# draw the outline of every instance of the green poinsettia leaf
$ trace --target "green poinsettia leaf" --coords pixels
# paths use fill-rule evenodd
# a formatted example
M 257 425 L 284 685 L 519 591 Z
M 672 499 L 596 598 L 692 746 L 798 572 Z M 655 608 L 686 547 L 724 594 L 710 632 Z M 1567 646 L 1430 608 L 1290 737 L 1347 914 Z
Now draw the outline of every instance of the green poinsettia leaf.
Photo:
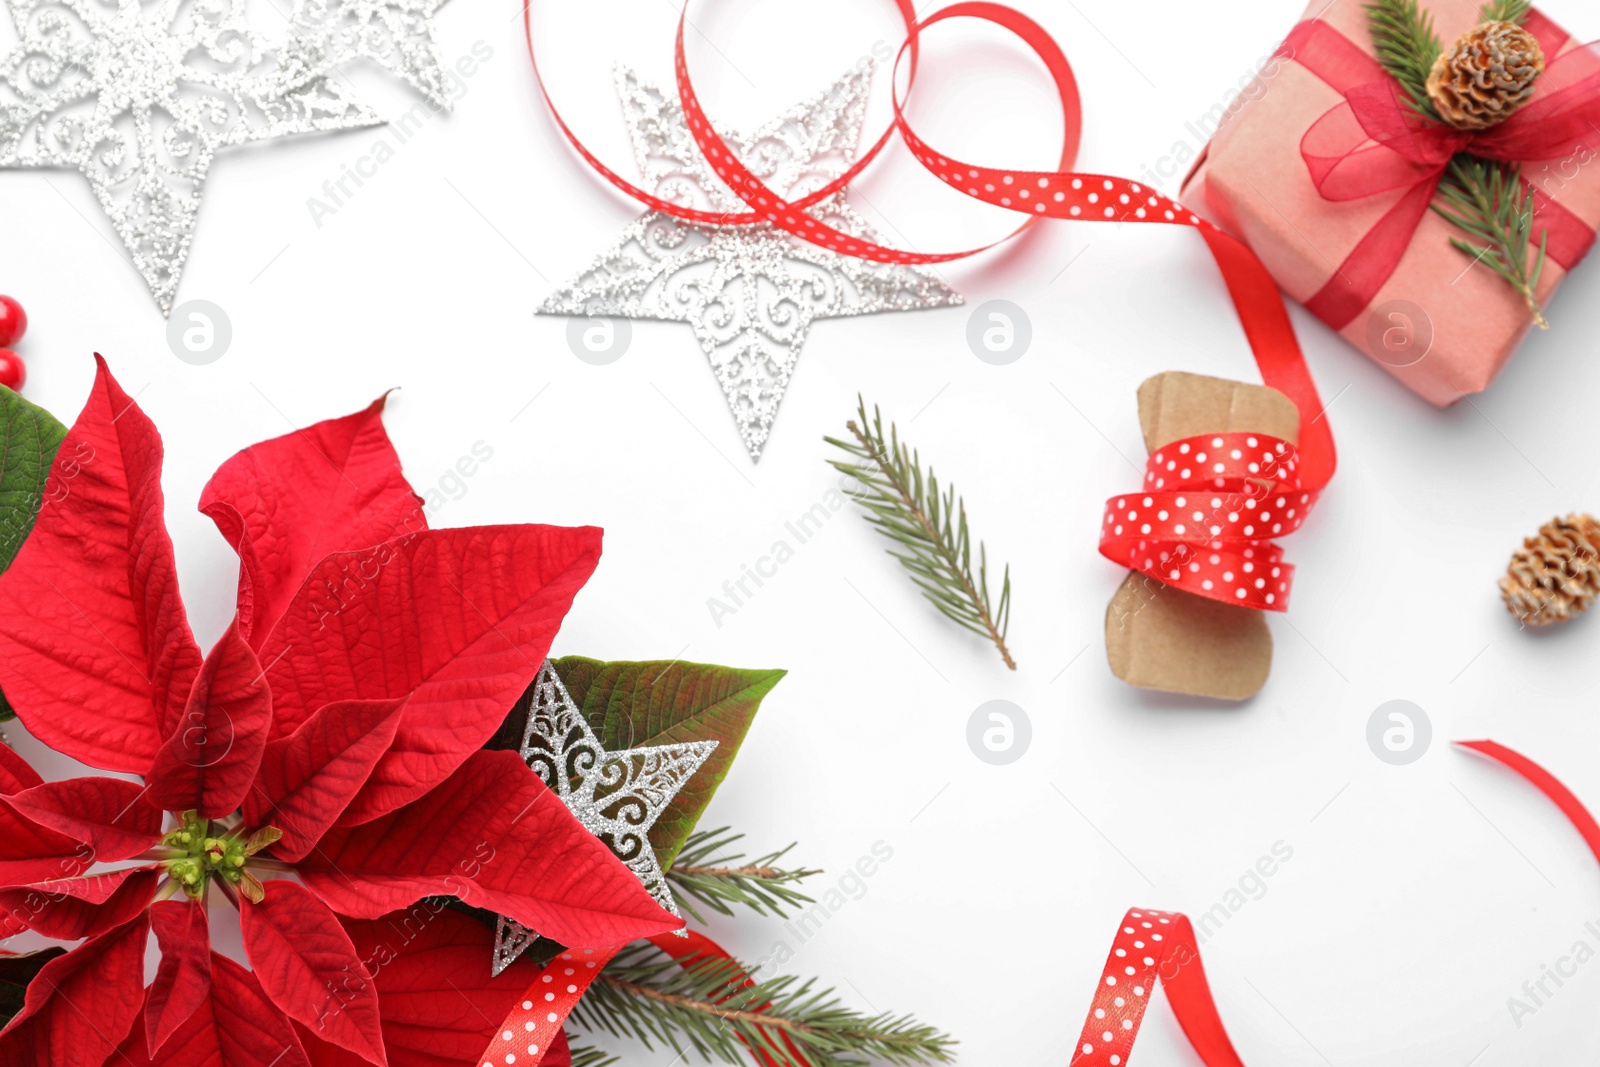
M 607 662 L 572 655 L 551 661 L 564 685 L 607 751 L 712 739 L 720 744 L 652 827 L 651 843 L 663 868 L 668 868 L 729 770 L 761 701 L 787 672 L 780 670 L 747 670 L 675 661 Z M 525 696 L 512 710 L 486 748 L 520 750 L 528 710 Z
M 44 497 L 45 483 L 67 429 L 47 411 L 29 402 L 10 389 L 0 386 L 0 478 L 0 572 L 9 567 L 32 528 Z M 0 693 L 0 722 L 12 718 L 14 714 L 4 696 Z
M 0 475 L 0 572 L 9 567 L 32 528 L 44 497 L 45 483 L 67 429 L 48 412 L 24 399 L 10 389 L 0 386 Z
M 675 797 L 651 830 L 651 842 L 663 869 L 669 867 L 728 772 L 762 700 L 786 673 L 781 670 L 747 670 L 675 661 L 605 662 L 572 655 L 554 660 L 554 668 L 608 751 L 714 739 L 719 746 Z
M 785 674 L 782 670 L 746 670 L 673 661 L 607 662 L 574 656 L 552 660 L 557 674 L 605 748 L 613 750 L 690 741 L 717 740 L 718 747 L 675 798 L 651 830 L 651 842 L 663 869 L 670 867 L 730 767 L 762 699 Z M 526 727 L 529 695 L 525 693 L 484 748 L 519 751 Z M 542 965 L 564 950 L 559 943 L 540 937 L 524 953 Z M 493 913 L 450 902 L 493 928 L 497 918 Z
M 51 947 L 31 952 L 18 954 L 0 953 L 0 1027 L 9 1021 L 23 1006 L 27 986 L 49 961 L 64 954 L 66 950 L 60 947 Z

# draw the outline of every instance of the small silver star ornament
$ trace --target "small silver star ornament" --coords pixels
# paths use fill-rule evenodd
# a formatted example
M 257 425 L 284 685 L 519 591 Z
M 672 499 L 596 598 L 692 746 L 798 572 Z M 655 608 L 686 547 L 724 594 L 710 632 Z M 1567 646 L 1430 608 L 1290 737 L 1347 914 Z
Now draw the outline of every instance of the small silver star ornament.
M 687 781 L 718 746 L 716 741 L 700 741 L 607 752 L 570 696 L 548 659 L 536 677 L 520 754 L 586 828 L 606 842 L 665 910 L 681 915 L 649 838 L 649 831 Z M 498 976 L 532 944 L 539 934 L 502 915 L 498 923 L 491 973 Z
M 0 168 L 66 168 L 83 173 L 163 314 L 169 314 L 194 232 L 205 181 L 218 150 L 277 137 L 371 126 L 383 121 L 332 77 L 338 65 L 360 56 L 374 60 L 422 91 L 438 107 L 449 108 L 434 44 L 432 17 L 442 0 L 296 0 L 284 41 L 272 42 L 254 28 L 239 0 L 7 0 L 20 43 L 0 59 Z
M 616 243 L 538 308 L 544 314 L 689 322 L 725 394 L 745 446 L 753 460 L 759 460 L 812 322 L 816 319 L 960 305 L 962 298 L 928 270 L 851 258 L 799 240 L 768 224 L 720 227 L 679 221 L 653 210 L 629 225 Z M 828 88 L 746 135 L 718 131 L 764 183 L 789 199 L 798 199 L 834 180 L 849 167 L 860 139 L 872 70 L 870 59 L 854 68 Z M 700 210 L 742 212 L 746 207 L 714 173 L 690 135 L 679 101 L 625 68 L 617 68 L 616 81 L 644 188 L 662 199 Z M 846 203 L 843 191 L 813 207 L 810 214 L 854 236 L 878 242 L 877 232 Z

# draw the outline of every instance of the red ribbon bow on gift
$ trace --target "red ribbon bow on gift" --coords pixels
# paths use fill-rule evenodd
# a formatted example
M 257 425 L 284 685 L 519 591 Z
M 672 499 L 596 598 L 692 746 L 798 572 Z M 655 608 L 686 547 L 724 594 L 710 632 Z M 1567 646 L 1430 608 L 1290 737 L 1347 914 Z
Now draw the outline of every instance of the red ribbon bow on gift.
M 1293 59 L 1345 97 L 1313 123 L 1301 140 L 1301 153 L 1318 191 L 1329 201 L 1360 200 L 1399 189 L 1405 192 L 1366 234 L 1305 307 L 1335 329 L 1342 329 L 1367 307 L 1398 266 L 1454 155 L 1465 152 L 1484 159 L 1510 163 L 1563 158 L 1591 146 L 1600 147 L 1600 41 L 1556 55 L 1569 39 L 1567 32 L 1535 10 L 1523 24 L 1551 60 L 1536 82 L 1533 99 L 1505 121 L 1482 131 L 1459 130 L 1419 114 L 1405 98 L 1400 86 L 1375 59 L 1326 22 L 1311 20 L 1297 24 L 1278 51 L 1278 56 Z M 1596 238 L 1592 228 L 1537 187 L 1524 182 L 1533 195 L 1536 221 L 1543 227 L 1547 257 L 1568 270 L 1583 258 Z

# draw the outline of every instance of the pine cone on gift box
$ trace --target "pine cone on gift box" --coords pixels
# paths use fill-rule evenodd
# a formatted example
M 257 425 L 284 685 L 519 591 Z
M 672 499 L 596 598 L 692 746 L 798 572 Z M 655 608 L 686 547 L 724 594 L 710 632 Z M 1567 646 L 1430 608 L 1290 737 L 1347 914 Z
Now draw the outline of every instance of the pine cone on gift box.
M 1481 130 L 1503 121 L 1531 97 L 1537 76 L 1545 69 L 1544 57 L 1538 41 L 1515 22 L 1493 21 L 1478 24 L 1437 57 L 1426 80 L 1427 94 L 1444 123 L 1461 130 Z
M 1588 514 L 1571 514 L 1564 519 L 1556 518 L 1542 526 L 1537 535 L 1525 540 L 1524 547 L 1512 555 L 1507 574 L 1499 583 L 1507 608 L 1523 622 L 1534 626 L 1568 620 L 1584 610 L 1600 595 L 1600 522 Z

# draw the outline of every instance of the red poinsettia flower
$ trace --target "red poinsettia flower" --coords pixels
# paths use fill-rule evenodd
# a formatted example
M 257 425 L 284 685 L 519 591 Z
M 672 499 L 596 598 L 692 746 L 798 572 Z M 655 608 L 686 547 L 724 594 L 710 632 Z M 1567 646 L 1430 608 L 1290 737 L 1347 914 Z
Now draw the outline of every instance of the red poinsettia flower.
M 26 929 L 81 944 L 40 968 L 21 1011 L 0 1034 L 0 1064 L 63 1067 L 116 1064 L 261 1067 L 432 1066 L 469 1061 L 530 979 L 522 968 L 489 979 L 490 931 L 430 899 L 446 895 L 503 914 L 570 946 L 605 947 L 680 926 L 514 753 L 480 750 L 538 671 L 560 622 L 600 557 L 600 530 L 526 525 L 430 531 L 381 423 L 381 405 L 249 448 L 223 465 L 200 502 L 242 559 L 235 621 L 203 657 L 178 594 L 171 541 L 163 521 L 160 435 L 101 363 L 91 397 L 60 449 L 35 528 L 0 584 L 0 685 L 33 737 L 88 765 L 131 776 L 48 781 L 0 744 L 0 936 Z M 249 970 L 212 950 L 205 903 L 213 889 L 236 904 Z M 162 953 L 153 984 L 144 987 L 144 956 L 151 931 Z

